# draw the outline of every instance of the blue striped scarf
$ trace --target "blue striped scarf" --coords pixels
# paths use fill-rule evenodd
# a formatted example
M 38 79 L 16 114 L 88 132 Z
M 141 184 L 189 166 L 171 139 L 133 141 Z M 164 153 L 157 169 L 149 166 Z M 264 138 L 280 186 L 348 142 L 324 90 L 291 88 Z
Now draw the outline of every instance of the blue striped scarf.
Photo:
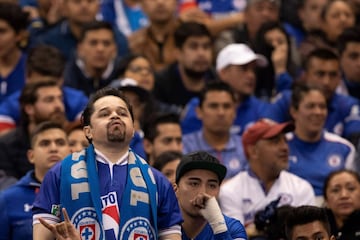
M 99 182 L 94 149 L 93 145 L 80 152 L 74 153 L 63 160 L 61 169 L 60 194 L 60 199 L 61 207 L 65 207 L 73 224 L 80 232 L 82 239 L 91 240 L 105 239 Z M 158 232 L 157 227 L 157 190 L 155 180 L 151 170 L 148 164 L 130 150 L 127 172 L 127 179 L 123 195 L 122 196 L 120 210 L 120 224 L 117 239 L 147 239 L 145 240 L 157 239 Z

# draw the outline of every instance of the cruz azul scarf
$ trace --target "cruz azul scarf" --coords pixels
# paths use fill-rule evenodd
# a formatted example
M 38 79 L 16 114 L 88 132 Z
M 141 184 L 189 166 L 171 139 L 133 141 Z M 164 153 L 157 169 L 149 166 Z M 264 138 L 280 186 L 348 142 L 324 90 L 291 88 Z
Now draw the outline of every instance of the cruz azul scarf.
M 112 209 L 107 208 L 102 210 L 99 181 L 98 176 L 96 159 L 93 145 L 80 152 L 74 153 L 63 160 L 61 169 L 60 192 L 60 199 L 61 207 L 65 207 L 73 224 L 80 233 L 83 240 L 102 240 L 106 238 L 104 227 L 104 218 L 110 212 L 115 212 L 115 218 L 113 218 L 116 226 L 114 231 L 118 240 L 150 240 L 157 239 L 157 190 L 155 180 L 149 165 L 142 159 L 130 150 L 127 171 L 127 178 L 125 188 L 120 202 L 120 206 L 116 206 Z M 111 201 L 111 195 L 107 195 L 109 201 Z

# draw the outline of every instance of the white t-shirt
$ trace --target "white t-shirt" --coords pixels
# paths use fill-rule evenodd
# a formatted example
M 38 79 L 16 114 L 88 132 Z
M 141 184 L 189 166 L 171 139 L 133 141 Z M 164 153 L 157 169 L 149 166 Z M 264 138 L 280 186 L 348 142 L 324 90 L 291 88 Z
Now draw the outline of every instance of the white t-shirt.
M 287 205 L 295 206 L 306 205 L 315 205 L 315 196 L 314 191 L 310 184 L 305 180 L 293 174 L 286 171 L 282 171 L 278 179 L 274 183 L 268 193 L 266 193 L 260 180 L 252 173 L 248 171 L 243 171 L 238 174 L 223 184 L 220 189 L 219 202 L 223 213 L 228 216 L 239 220 L 246 226 L 253 223 L 255 214 L 260 210 L 262 210 L 271 202 L 282 196 L 278 206 Z

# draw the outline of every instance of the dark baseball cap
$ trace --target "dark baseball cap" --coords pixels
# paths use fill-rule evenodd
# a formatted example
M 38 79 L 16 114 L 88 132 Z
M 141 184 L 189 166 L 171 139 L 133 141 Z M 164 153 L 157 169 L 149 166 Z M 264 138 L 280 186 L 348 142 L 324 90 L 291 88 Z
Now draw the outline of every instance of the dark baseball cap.
M 218 176 L 220 184 L 222 182 L 226 174 L 227 170 L 225 166 L 220 163 L 218 159 L 208 153 L 204 151 L 197 151 L 184 155 L 183 156 L 179 164 L 176 171 L 176 183 L 178 183 L 181 177 L 186 173 L 192 170 L 198 169 L 202 169 L 212 171 Z

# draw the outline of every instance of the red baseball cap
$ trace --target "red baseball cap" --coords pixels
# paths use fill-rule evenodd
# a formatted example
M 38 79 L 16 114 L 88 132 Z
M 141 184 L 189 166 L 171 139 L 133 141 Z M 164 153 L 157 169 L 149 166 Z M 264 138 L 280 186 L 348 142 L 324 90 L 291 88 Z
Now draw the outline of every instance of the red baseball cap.
M 292 122 L 278 123 L 272 120 L 263 118 L 259 120 L 254 124 L 247 129 L 242 136 L 242 143 L 246 154 L 246 150 L 247 146 L 251 145 L 255 145 L 259 140 L 264 139 L 268 139 L 276 136 L 280 134 L 281 133 L 285 133 L 293 131 L 295 128 L 294 124 Z

